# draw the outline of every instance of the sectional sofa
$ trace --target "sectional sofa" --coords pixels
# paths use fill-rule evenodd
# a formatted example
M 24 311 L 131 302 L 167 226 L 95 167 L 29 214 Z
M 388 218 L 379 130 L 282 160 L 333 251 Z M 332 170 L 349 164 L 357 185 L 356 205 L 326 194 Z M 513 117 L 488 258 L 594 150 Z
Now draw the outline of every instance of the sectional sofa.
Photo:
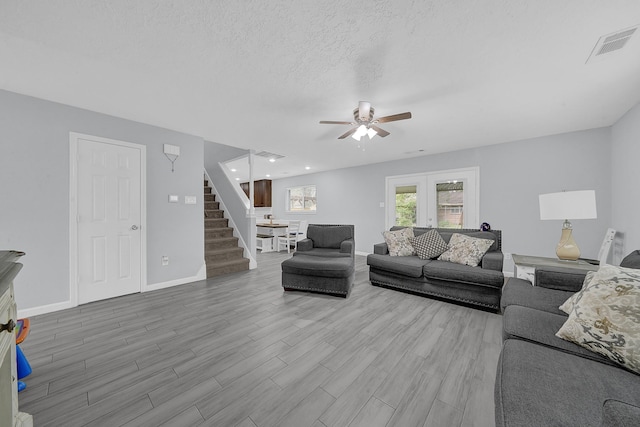
M 586 273 L 567 268 L 538 268 L 535 273 L 535 286 L 524 280 L 512 278 L 504 286 L 501 304 L 503 315 L 503 346 L 498 366 L 495 387 L 495 414 L 497 427 L 508 426 L 640 426 L 640 375 L 600 354 L 555 336 L 568 319 L 567 314 L 559 309 L 567 299 L 582 288 Z M 640 269 L 640 251 L 634 251 L 622 261 L 621 267 Z M 640 320 L 640 307 L 633 305 L 626 314 Z

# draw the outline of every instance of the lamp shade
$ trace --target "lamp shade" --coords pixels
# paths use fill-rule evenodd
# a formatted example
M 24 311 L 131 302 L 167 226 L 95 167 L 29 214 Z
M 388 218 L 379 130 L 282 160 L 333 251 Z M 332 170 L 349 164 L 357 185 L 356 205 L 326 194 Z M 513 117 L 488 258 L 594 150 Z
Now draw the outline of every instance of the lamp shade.
M 540 220 L 564 220 L 587 219 L 593 219 L 597 218 L 596 202 L 594 190 L 559 192 L 539 195 Z

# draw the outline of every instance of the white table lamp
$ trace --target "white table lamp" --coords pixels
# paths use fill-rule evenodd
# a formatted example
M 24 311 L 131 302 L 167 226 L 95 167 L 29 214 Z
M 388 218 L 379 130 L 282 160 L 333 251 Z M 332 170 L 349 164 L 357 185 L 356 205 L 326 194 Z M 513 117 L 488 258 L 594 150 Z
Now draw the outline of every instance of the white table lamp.
M 572 235 L 572 226 L 569 220 L 582 219 L 593 219 L 597 218 L 595 190 L 586 190 L 584 191 L 575 191 L 544 194 L 539 195 L 540 217 L 541 220 L 564 220 L 561 237 L 556 249 L 556 253 L 559 259 L 564 260 L 577 260 L 580 256 L 580 251 Z

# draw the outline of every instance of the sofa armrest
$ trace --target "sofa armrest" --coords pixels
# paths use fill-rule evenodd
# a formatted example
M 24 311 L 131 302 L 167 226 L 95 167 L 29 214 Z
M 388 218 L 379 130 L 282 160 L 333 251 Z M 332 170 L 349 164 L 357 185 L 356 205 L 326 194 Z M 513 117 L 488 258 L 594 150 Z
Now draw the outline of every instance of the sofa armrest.
M 501 272 L 503 269 L 503 264 L 504 256 L 501 251 L 492 251 L 486 253 L 483 257 L 481 261 L 481 267 L 484 269 L 499 271 Z
M 619 427 L 631 427 L 640 425 L 640 407 L 620 401 L 612 399 L 606 399 L 603 405 L 602 412 L 602 427 L 610 427 L 614 426 Z
M 586 272 L 568 267 L 538 267 L 535 271 L 535 285 L 551 289 L 576 292 L 582 288 Z
M 341 241 L 340 252 L 341 253 L 345 253 L 354 254 L 354 244 L 353 240 L 346 240 L 342 242 Z
M 297 244 L 296 251 L 300 252 L 301 251 L 308 251 L 313 249 L 313 242 L 310 238 L 306 238 L 297 242 Z
M 377 243 L 379 244 L 374 244 L 374 254 L 385 255 L 389 253 L 387 244 L 385 243 Z

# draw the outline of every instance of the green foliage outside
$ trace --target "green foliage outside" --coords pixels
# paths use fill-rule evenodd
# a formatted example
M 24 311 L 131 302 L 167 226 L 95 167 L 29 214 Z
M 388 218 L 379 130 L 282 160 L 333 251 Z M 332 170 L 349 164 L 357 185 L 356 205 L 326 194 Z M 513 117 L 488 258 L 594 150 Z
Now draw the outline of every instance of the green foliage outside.
M 401 226 L 416 226 L 417 218 L 417 209 L 416 211 L 417 200 L 416 193 L 403 193 L 399 194 L 396 194 L 396 225 Z

